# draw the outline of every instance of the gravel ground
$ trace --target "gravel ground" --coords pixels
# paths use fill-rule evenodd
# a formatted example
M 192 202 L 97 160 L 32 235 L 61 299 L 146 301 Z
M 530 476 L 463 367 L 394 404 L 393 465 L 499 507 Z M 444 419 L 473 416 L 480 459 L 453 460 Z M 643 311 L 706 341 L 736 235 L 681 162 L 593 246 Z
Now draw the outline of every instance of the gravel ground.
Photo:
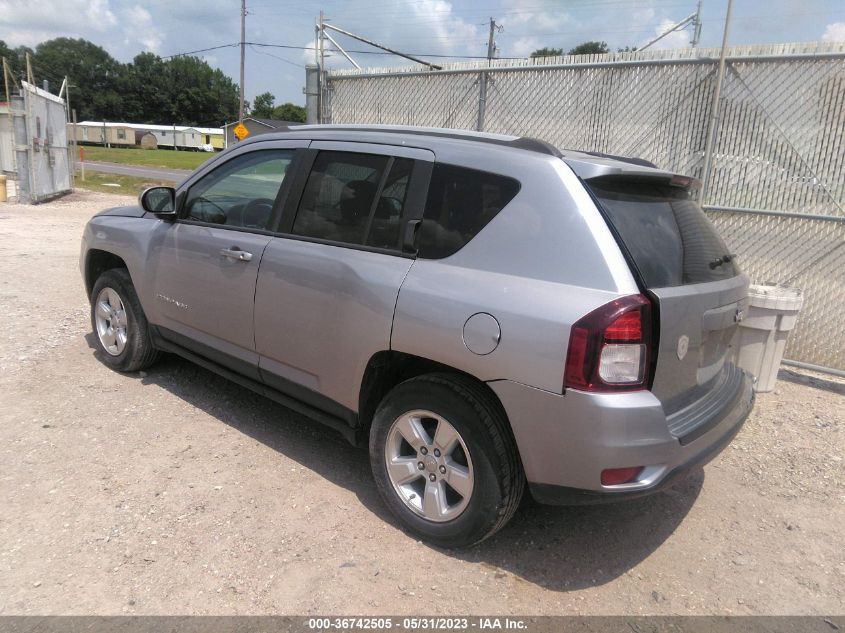
M 336 434 L 184 361 L 169 357 L 146 373 L 120 375 L 96 361 L 78 262 L 79 240 L 86 218 L 103 207 L 133 203 L 128 197 L 82 192 L 36 207 L 0 204 L 0 246 L 4 255 L 0 280 L 0 509 L 0 614 L 681 614 L 842 614 L 845 577 L 843 455 L 845 381 L 820 374 L 782 369 L 777 391 L 763 395 L 738 438 L 719 458 L 675 488 L 646 499 L 605 506 L 551 509 L 526 501 L 508 527 L 483 544 L 458 553 L 433 548 L 405 536 L 383 507 L 371 482 L 366 453 L 350 447 Z

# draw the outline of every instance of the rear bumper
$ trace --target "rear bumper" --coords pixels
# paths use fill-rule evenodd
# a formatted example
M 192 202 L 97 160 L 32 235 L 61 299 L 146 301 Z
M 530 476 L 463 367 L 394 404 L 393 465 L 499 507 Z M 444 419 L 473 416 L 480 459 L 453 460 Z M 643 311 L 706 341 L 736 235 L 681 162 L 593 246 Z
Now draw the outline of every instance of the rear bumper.
M 706 432 L 683 445 L 670 431 L 669 422 L 659 401 L 648 391 L 614 394 L 592 394 L 570 390 L 564 395 L 554 394 L 509 381 L 496 381 L 489 384 L 499 397 L 510 419 L 532 495 L 541 503 L 566 504 L 599 503 L 640 497 L 663 489 L 718 455 L 737 434 L 752 408 L 754 397 L 750 378 L 743 376 L 737 395 L 708 422 Z M 611 468 L 623 468 L 644 465 L 645 469 L 636 482 L 612 486 L 601 485 L 601 471 Z

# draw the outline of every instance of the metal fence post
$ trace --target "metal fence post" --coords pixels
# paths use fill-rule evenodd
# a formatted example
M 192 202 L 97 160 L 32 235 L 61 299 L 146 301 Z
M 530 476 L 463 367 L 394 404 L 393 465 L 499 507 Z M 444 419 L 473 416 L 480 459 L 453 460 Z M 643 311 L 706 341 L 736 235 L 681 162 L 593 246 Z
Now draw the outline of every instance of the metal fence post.
M 699 203 L 703 204 L 709 182 L 709 175 L 712 163 L 712 155 L 714 150 L 716 129 L 718 118 L 719 101 L 721 96 L 721 90 L 724 79 L 725 72 L 727 43 L 729 32 L 732 9 L 732 0 L 728 0 L 719 65 L 718 74 L 712 100 L 707 135 L 705 141 L 705 149 L 701 180 L 702 182 L 699 192 L 698 199 Z
M 478 109 L 476 125 L 476 131 L 484 131 L 484 122 L 486 110 L 488 79 L 488 73 L 481 71 L 479 78 L 479 88 Z M 487 60 L 487 65 L 489 66 L 493 57 L 495 46 L 494 36 L 497 25 L 495 21 L 491 17 L 488 43 Z
M 307 124 L 314 124 L 319 123 L 320 93 L 320 67 L 314 64 L 305 65 L 305 69 L 306 121 Z

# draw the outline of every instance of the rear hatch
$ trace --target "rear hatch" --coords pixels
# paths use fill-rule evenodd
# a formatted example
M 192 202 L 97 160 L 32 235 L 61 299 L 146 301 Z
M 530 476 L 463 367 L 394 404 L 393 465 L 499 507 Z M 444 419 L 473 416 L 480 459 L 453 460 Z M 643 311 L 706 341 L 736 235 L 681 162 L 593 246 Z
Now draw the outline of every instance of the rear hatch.
M 721 419 L 720 410 L 732 406 L 743 390 L 744 376 L 730 361 L 730 345 L 738 323 L 747 309 L 748 278 L 739 271 L 734 258 L 693 197 L 694 180 L 657 171 L 638 170 L 633 173 L 619 173 L 591 178 L 585 181 L 617 239 L 640 283 L 655 305 L 658 348 L 652 369 L 653 382 L 650 389 L 660 400 L 669 419 L 670 429 L 684 444 L 693 440 Z

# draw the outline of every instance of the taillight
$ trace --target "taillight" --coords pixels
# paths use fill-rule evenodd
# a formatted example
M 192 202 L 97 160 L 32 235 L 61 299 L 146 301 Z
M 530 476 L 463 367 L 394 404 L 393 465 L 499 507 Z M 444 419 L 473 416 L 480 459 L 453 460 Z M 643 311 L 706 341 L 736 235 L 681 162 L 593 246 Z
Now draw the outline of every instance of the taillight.
M 647 298 L 641 295 L 633 295 L 620 298 L 602 306 L 582 318 L 572 326 L 564 376 L 564 387 L 596 392 L 636 390 L 647 388 L 651 340 L 651 305 Z

